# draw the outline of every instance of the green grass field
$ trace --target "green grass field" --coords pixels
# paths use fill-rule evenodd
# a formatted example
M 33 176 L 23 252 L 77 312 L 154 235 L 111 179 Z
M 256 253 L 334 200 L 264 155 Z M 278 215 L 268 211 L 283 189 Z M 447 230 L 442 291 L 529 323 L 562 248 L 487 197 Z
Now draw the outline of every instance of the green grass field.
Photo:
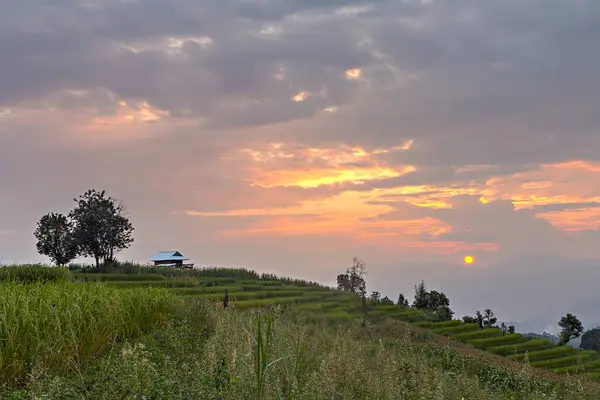
M 363 328 L 361 302 L 357 296 L 302 281 L 260 275 L 243 270 L 220 270 L 196 271 L 187 275 L 180 271 L 134 270 L 130 273 L 69 273 L 61 268 L 0 270 L 0 278 L 6 277 L 0 286 L 1 338 L 0 383 L 12 399 L 39 398 L 82 398 L 81 393 L 91 390 L 97 398 L 136 398 L 142 393 L 148 398 L 191 398 L 220 398 L 240 399 L 253 398 L 335 398 L 346 399 L 425 398 L 464 399 L 536 398 L 600 398 L 600 387 L 594 382 L 600 378 L 600 358 L 597 353 L 553 345 L 547 340 L 525 338 L 518 334 L 504 334 L 496 328 L 482 330 L 475 324 L 464 324 L 460 321 L 436 321 L 431 314 L 410 308 L 368 303 L 367 326 Z M 257 309 L 265 319 L 276 318 L 276 325 L 259 329 L 256 321 Z M 102 380 L 121 388 L 101 394 Z M 194 379 L 174 373 L 178 366 L 190 370 Z M 222 311 L 225 288 L 229 296 L 229 312 Z M 118 393 L 130 386 L 137 395 Z M 195 362 L 214 366 L 192 368 Z M 216 376 L 225 370 L 228 378 Z

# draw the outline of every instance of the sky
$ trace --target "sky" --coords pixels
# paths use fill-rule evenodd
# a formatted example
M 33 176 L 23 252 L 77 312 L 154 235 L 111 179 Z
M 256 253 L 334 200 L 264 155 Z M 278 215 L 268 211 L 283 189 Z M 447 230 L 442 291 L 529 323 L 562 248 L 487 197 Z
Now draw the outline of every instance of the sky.
M 157 250 L 178 250 L 200 265 L 236 265 L 332 284 L 357 256 L 366 262 L 368 287 L 396 299 L 400 291 L 411 298 L 414 285 L 424 279 L 428 287 L 446 292 L 459 316 L 490 306 L 503 321 L 533 321 L 539 329 L 553 326 L 564 312 L 580 312 L 585 324 L 600 323 L 600 294 L 594 293 L 600 274 L 600 165 L 600 3 L 596 0 L 318 0 L 54 0 L 24 0 L 3 5 L 0 15 L 0 263 L 49 262 L 36 253 L 33 232 L 40 217 L 47 212 L 68 212 L 77 196 L 94 187 L 123 201 L 135 229 L 133 246 L 118 257 L 146 263 Z M 476 260 L 469 266 L 462 261 L 468 254 Z

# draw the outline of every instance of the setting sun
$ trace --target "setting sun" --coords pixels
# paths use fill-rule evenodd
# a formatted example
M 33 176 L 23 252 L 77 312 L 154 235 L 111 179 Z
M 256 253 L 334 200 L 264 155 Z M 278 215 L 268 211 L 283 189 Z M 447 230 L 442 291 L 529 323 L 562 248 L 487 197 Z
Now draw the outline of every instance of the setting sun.
M 473 261 L 475 261 L 473 256 L 468 255 L 464 257 L 464 260 L 465 264 L 471 264 L 475 262 Z

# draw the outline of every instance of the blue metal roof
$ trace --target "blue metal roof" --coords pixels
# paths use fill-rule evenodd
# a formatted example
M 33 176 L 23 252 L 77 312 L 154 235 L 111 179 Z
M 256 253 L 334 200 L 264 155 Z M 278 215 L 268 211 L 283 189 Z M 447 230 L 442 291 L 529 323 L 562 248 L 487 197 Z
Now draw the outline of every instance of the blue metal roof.
M 184 260 L 189 260 L 183 256 L 180 252 L 176 251 L 163 251 L 156 254 L 152 257 L 152 261 L 165 261 Z

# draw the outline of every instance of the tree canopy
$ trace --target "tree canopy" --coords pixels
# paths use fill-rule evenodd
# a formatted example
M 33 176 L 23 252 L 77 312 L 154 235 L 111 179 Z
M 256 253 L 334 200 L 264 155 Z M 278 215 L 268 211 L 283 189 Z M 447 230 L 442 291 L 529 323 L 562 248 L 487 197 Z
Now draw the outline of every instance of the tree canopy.
M 584 329 L 582 324 L 580 320 L 572 314 L 568 313 L 559 320 L 558 325 L 562 328 L 559 336 L 560 340 L 559 345 L 566 345 L 569 341 L 578 337 L 582 334 Z
M 366 270 L 364 262 L 358 258 L 354 256 L 352 266 L 347 269 L 345 273 L 337 276 L 337 281 L 338 289 L 355 293 L 366 294 L 366 283 L 364 277 L 366 274 Z
M 451 320 L 454 313 L 450 308 L 450 300 L 444 293 L 433 290 L 429 292 L 426 287 L 423 280 L 419 285 L 415 286 L 415 295 L 413 303 L 413 307 L 417 309 L 421 309 L 429 311 L 436 315 L 441 321 Z
M 39 253 L 47 256 L 56 264 L 60 266 L 65 265 L 77 257 L 77 247 L 73 232 L 73 228 L 72 224 L 65 215 L 57 213 L 50 213 L 43 216 L 38 222 L 34 235 L 37 240 L 36 247 Z
M 124 206 L 112 197 L 107 197 L 105 191 L 89 190 L 75 200 L 78 204 L 69 214 L 74 224 L 74 232 L 81 255 L 93 257 L 96 261 L 96 266 L 99 266 L 101 259 L 103 263 L 113 261 L 116 253 L 128 247 L 133 241 L 132 233 L 134 229 L 128 218 L 124 216 Z
M 38 240 L 37 247 L 39 254 L 48 255 L 56 264 L 63 265 L 80 255 L 94 257 L 97 266 L 113 261 L 117 252 L 130 246 L 133 241 L 132 233 L 134 229 L 130 221 L 125 215 L 124 206 L 114 198 L 107 196 L 105 191 L 88 190 L 76 200 L 76 207 L 69 212 L 68 216 L 53 213 L 45 215 L 41 218 L 34 234 Z

